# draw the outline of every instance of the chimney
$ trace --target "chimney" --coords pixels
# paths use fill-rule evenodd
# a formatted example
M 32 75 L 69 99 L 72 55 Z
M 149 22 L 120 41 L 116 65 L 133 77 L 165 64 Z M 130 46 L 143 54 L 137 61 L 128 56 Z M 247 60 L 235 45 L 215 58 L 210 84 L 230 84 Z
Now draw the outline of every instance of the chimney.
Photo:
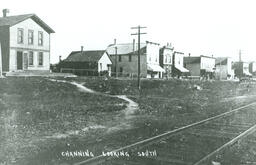
M 81 46 L 81 52 L 83 52 L 83 46 Z
M 133 39 L 133 53 L 135 53 L 135 39 Z
M 189 53 L 189 58 L 191 55 L 191 53 Z
M 114 39 L 114 45 L 116 45 L 116 39 Z
M 62 56 L 60 54 L 59 58 L 59 62 L 63 61 L 61 59 Z
M 9 13 L 9 9 L 4 9 L 2 10 L 3 14 L 3 17 L 7 17 L 7 13 Z

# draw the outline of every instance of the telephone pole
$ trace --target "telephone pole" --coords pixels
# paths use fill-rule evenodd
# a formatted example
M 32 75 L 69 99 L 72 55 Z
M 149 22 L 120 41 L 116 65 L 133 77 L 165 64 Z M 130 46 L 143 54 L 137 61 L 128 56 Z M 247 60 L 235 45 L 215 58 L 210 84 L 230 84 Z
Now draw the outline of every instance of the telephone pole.
M 145 27 L 141 27 L 140 25 L 136 27 L 131 27 L 131 29 L 138 29 L 138 32 L 136 33 L 130 34 L 133 35 L 137 35 L 138 37 L 138 88 L 140 91 L 141 86 L 140 88 L 140 35 L 145 34 L 147 33 L 142 33 L 139 31 L 143 28 L 147 28 Z
M 116 39 L 114 39 L 114 43 L 115 47 L 114 46 L 115 50 L 115 77 L 118 77 L 117 68 L 117 50 Z
M 1 79 L 3 77 L 2 72 L 2 56 L 1 49 L 2 51 L 1 47 L 2 49 L 1 44 L 0 42 L 0 77 Z

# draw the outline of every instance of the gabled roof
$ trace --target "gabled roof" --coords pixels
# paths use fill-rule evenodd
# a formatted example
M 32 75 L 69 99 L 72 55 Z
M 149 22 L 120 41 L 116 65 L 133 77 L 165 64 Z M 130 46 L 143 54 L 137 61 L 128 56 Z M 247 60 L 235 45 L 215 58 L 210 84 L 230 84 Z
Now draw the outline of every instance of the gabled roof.
M 0 26 L 12 26 L 17 24 L 25 20 L 30 18 L 36 22 L 38 24 L 46 31 L 49 33 L 54 33 L 54 30 L 52 29 L 36 15 L 34 14 L 27 14 L 23 15 L 11 16 L 4 17 L 0 17 Z
M 68 62 L 98 62 L 102 56 L 105 52 L 105 50 L 94 50 L 92 51 L 82 51 L 84 52 L 79 51 L 75 51 L 71 52 L 69 56 L 63 61 Z
M 113 44 L 108 46 L 107 50 L 106 50 L 109 55 L 114 55 L 115 53 L 115 47 L 117 47 L 117 54 L 120 55 L 126 55 L 132 53 L 133 53 L 133 43 L 126 43 L 122 44 L 115 44 L 115 45 Z M 145 49 L 146 45 L 146 43 L 142 43 L 140 44 L 140 48 L 141 50 Z M 135 52 L 138 51 L 138 44 L 135 44 L 134 52 L 135 50 Z

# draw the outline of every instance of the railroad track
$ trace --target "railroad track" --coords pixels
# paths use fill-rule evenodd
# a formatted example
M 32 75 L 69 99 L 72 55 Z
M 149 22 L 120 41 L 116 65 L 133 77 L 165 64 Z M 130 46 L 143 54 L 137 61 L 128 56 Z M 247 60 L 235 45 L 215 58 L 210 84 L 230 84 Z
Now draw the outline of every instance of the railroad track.
M 108 156 L 100 155 L 74 164 L 76 165 L 81 165 L 85 164 L 100 165 L 200 165 L 211 164 L 217 154 L 224 149 L 238 142 L 238 141 L 256 130 L 256 103 L 252 103 L 232 110 L 185 126 L 135 143 L 115 150 L 108 153 L 115 153 L 119 155 Z M 121 153 L 129 153 L 125 155 L 120 155 Z

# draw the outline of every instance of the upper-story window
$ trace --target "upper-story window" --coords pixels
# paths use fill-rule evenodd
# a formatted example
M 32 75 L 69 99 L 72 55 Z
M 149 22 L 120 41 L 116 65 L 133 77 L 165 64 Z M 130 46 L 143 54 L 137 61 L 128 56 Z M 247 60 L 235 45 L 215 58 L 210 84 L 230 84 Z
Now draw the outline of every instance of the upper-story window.
M 21 44 L 23 43 L 24 39 L 24 30 L 19 28 L 18 31 L 18 43 Z
M 38 45 L 42 46 L 43 44 L 43 32 L 39 31 L 38 34 Z
M 34 42 L 34 34 L 33 30 L 29 30 L 28 33 L 28 44 L 33 44 Z

